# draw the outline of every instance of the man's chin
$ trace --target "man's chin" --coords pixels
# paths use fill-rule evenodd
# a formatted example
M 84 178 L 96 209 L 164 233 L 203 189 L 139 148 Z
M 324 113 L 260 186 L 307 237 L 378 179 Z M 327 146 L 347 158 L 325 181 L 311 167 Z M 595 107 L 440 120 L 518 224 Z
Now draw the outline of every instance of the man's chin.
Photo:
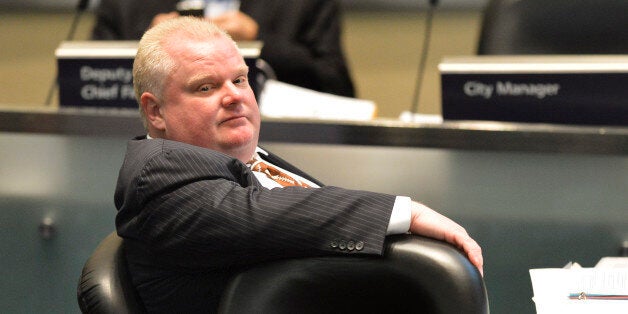
M 245 149 L 252 146 L 254 147 L 257 146 L 257 136 L 252 132 L 234 132 L 224 137 L 222 141 L 223 147 L 231 149 L 237 149 L 241 148 Z

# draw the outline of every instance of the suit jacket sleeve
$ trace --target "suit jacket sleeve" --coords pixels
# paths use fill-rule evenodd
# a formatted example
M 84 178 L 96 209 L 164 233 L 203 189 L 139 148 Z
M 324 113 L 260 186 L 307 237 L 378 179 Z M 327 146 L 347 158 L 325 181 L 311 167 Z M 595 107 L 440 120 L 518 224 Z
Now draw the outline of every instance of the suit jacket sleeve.
M 335 187 L 324 187 L 317 189 L 287 188 L 271 190 L 261 187 L 249 169 L 239 161 L 217 152 L 180 143 L 161 140 L 130 141 L 124 165 L 121 170 L 115 197 L 118 214 L 116 218 L 118 233 L 129 240 L 140 243 L 154 254 L 181 266 L 190 267 L 219 267 L 252 264 L 272 259 L 337 254 L 382 254 L 384 239 L 395 196 L 359 191 L 352 191 Z M 363 250 L 343 250 L 331 244 L 338 241 L 363 242 Z

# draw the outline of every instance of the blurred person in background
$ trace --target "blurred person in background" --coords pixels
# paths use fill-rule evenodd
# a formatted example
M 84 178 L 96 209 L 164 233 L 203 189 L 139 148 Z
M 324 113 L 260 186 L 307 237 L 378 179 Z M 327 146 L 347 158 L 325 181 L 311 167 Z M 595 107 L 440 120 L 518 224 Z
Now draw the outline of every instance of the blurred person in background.
M 205 0 L 203 16 L 224 30 L 236 41 L 247 41 L 258 40 L 263 42 L 260 58 L 267 62 L 276 74 L 277 80 L 317 91 L 344 96 L 355 97 L 354 87 L 341 45 L 341 8 L 338 0 L 243 0 L 239 1 Z M 96 22 L 92 32 L 92 40 L 139 40 L 147 29 L 157 24 L 180 15 L 176 5 L 183 1 L 175 0 L 101 0 L 96 10 Z

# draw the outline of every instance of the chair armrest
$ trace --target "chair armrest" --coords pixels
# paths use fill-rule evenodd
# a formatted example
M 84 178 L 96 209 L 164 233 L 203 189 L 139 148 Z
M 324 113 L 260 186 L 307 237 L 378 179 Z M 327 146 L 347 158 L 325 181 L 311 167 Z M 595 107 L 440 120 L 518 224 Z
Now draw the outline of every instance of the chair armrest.
M 357 313 L 363 312 L 376 313 L 440 313 L 488 313 L 489 309 L 486 288 L 479 272 L 462 253 L 449 244 L 424 237 L 406 234 L 387 237 L 384 257 L 357 257 L 338 256 L 284 260 L 254 267 L 235 276 L 229 284 L 222 297 L 219 312 L 224 314 L 245 313 Z

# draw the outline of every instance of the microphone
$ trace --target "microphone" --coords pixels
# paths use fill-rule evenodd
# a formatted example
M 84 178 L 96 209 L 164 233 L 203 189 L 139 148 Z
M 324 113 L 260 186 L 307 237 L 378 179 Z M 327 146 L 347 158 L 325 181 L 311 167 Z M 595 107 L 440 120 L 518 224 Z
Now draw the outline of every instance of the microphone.
M 74 39 L 75 34 L 78 23 L 82 14 L 88 6 L 90 0 L 79 0 L 77 5 L 72 23 L 70 29 L 66 38 L 66 41 L 70 41 Z M 57 85 L 57 81 L 55 77 L 50 87 L 45 101 L 45 105 L 47 106 L 51 105 L 52 97 L 54 93 L 54 90 Z
M 423 38 L 423 44 L 418 67 L 417 72 L 417 80 L 410 112 L 412 114 L 418 113 L 419 100 L 421 87 L 423 78 L 425 74 L 425 65 L 429 49 L 433 16 L 433 12 L 436 7 L 438 3 L 438 0 L 429 0 L 429 4 L 426 15 L 425 30 Z
M 89 0 L 79 0 L 75 11 L 76 11 L 74 16 L 73 21 L 66 39 L 68 41 L 73 39 L 78 23 L 79 19 L 88 6 L 89 2 Z

